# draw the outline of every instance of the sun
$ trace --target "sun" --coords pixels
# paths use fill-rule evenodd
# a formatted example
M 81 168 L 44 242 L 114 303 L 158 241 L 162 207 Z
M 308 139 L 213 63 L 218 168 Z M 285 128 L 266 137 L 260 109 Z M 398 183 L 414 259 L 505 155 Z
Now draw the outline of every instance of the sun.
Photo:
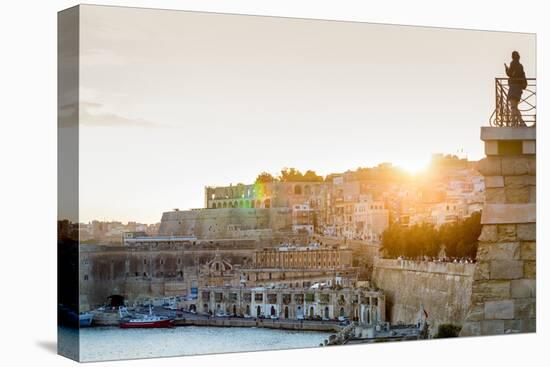
M 429 161 L 420 159 L 409 159 L 407 160 L 403 160 L 398 166 L 402 168 L 402 169 L 410 174 L 414 174 L 414 175 L 422 173 L 427 170 L 429 163 Z

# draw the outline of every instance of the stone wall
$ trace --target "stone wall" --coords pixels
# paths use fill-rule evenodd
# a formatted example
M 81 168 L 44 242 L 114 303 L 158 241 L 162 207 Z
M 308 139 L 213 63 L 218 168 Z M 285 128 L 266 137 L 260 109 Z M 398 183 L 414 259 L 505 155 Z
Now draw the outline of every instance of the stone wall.
M 431 335 L 435 333 L 439 324 L 448 323 L 461 325 L 469 309 L 474 269 L 474 264 L 459 264 L 389 259 L 376 259 L 374 264 L 373 277 L 373 284 L 384 291 L 386 295 L 386 318 L 392 325 L 401 322 L 407 324 L 417 323 L 421 305 L 428 314 Z
M 258 209 L 233 208 L 229 209 L 202 209 L 183 211 L 173 211 L 163 213 L 159 230 L 160 236 L 169 236 L 173 235 L 184 236 L 193 236 L 203 239 L 248 238 L 269 238 L 281 232 L 292 232 L 292 219 L 291 210 L 287 208 Z
M 491 335 L 521 332 L 534 332 L 536 327 L 536 161 L 534 145 L 535 128 L 482 128 L 482 138 L 486 143 L 487 158 L 480 161 L 479 170 L 485 176 L 486 196 L 482 217 L 482 232 L 479 238 L 479 245 L 471 299 L 471 306 L 461 335 Z M 509 149 L 515 145 L 517 149 Z
M 235 266 L 252 265 L 255 248 L 207 249 L 200 249 L 174 248 L 162 249 L 150 247 L 113 247 L 89 245 L 80 245 L 79 285 L 80 307 L 83 311 L 95 308 L 105 303 L 108 296 L 115 294 L 122 294 L 131 302 L 136 300 L 173 295 L 177 293 L 181 295 L 189 292 L 190 288 L 204 285 L 210 280 L 205 277 L 200 278 L 201 268 L 218 254 Z

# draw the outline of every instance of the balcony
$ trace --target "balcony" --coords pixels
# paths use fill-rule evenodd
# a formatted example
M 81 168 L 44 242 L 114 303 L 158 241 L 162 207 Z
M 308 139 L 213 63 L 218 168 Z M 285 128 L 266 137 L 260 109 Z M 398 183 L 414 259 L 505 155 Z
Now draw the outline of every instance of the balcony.
M 490 126 L 497 127 L 517 127 L 521 126 L 512 118 L 511 108 L 508 102 L 508 94 L 510 87 L 509 83 L 510 79 L 508 78 L 495 78 L 495 109 L 490 118 Z M 526 78 L 527 82 L 527 87 L 523 91 L 518 107 L 524 121 L 527 126 L 536 126 L 536 78 Z

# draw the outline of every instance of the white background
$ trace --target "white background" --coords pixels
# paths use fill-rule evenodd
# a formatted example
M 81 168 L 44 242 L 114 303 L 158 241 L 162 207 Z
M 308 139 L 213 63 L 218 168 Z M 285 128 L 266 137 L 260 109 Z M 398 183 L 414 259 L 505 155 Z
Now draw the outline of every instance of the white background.
M 1 284 L 0 344 L 2 365 L 68 365 L 72 362 L 55 354 L 56 327 L 56 45 L 56 12 L 78 3 L 73 1 L 4 1 L 0 14 L 0 57 L 1 115 L 0 140 L 1 158 L 0 183 L 1 243 L 3 251 L 0 258 Z M 282 365 L 326 366 L 349 365 L 420 365 L 424 366 L 507 365 L 541 365 L 547 355 L 549 309 L 548 262 L 547 195 L 543 189 L 547 181 L 548 127 L 543 101 L 548 101 L 542 84 L 548 85 L 548 38 L 548 10 L 544 9 L 544 1 L 375 1 L 253 1 L 219 1 L 211 0 L 189 1 L 136 1 L 96 1 L 97 4 L 120 5 L 234 13 L 451 27 L 475 29 L 536 32 L 538 52 L 538 205 L 537 334 L 510 336 L 457 339 L 442 341 L 410 342 L 301 350 L 145 360 L 97 364 L 123 366 L 152 366 L 199 365 L 203 366 Z

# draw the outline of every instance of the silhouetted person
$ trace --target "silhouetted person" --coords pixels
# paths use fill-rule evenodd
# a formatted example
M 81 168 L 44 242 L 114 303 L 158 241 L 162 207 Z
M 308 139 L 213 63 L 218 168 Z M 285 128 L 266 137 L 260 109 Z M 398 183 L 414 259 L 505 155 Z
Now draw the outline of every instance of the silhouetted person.
M 522 65 L 519 61 L 521 57 L 517 51 L 512 51 L 512 60 L 509 67 L 504 63 L 506 73 L 508 77 L 509 89 L 507 98 L 511 111 L 511 119 L 512 125 L 516 126 L 520 125 L 525 127 L 525 123 L 519 110 L 518 105 L 521 99 L 523 89 L 526 87 L 526 82 L 525 73 Z

